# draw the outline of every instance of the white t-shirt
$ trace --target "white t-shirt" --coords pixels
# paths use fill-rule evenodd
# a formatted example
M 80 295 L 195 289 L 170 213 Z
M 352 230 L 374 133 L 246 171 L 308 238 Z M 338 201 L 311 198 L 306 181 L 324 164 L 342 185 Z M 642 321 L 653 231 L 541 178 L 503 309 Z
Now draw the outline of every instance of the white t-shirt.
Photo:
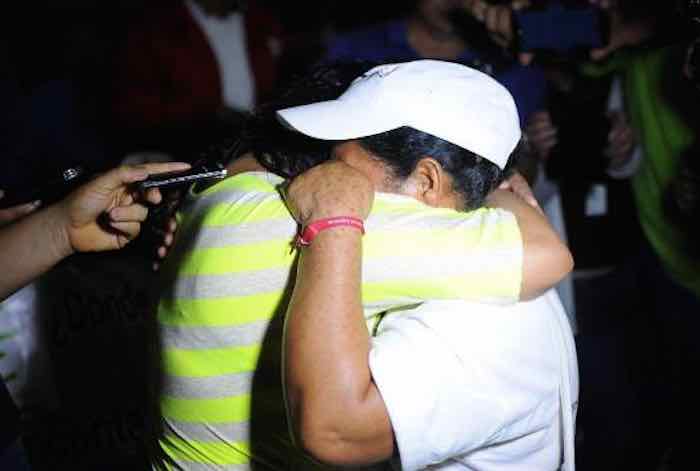
M 410 311 L 388 315 L 381 323 L 370 353 L 370 366 L 374 380 L 388 409 L 400 453 L 401 469 L 411 470 L 429 467 L 442 470 L 505 471 L 549 471 L 559 469 L 566 454 L 566 469 L 573 469 L 573 424 L 578 396 L 578 375 L 573 337 L 564 311 L 556 293 L 551 291 L 534 300 L 509 306 L 500 306 L 452 301 L 429 301 Z
M 247 51 L 247 45 L 245 27 L 243 15 L 239 13 L 232 13 L 222 18 L 207 15 L 202 8 L 193 1 L 189 0 L 186 3 L 194 19 L 202 29 L 208 40 L 218 64 L 220 73 L 224 103 L 229 107 L 238 110 L 252 110 L 255 102 L 255 86 L 252 70 Z

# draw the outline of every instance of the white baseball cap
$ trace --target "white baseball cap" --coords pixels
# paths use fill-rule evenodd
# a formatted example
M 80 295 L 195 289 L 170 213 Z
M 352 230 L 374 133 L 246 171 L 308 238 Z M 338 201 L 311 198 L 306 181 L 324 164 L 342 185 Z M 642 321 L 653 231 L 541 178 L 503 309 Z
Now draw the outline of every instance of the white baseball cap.
M 288 127 L 308 136 L 325 140 L 341 140 L 356 139 L 389 131 L 405 126 L 430 134 L 459 146 L 487 159 L 503 169 L 521 137 L 518 113 L 512 96 L 504 87 L 487 75 L 460 64 L 434 60 L 420 60 L 404 63 L 382 65 L 374 68 L 355 80 L 338 99 L 278 110 L 278 118 Z

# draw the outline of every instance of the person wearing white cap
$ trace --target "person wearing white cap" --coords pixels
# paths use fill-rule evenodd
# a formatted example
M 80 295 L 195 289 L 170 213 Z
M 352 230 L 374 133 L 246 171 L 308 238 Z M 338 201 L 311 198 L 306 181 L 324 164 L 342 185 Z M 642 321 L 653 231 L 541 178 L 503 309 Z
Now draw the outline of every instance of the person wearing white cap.
M 459 299 L 503 305 L 530 298 L 558 281 L 571 269 L 571 256 L 541 214 L 508 191 L 500 192 L 496 206 L 465 212 L 431 207 L 478 207 L 503 178 L 507 158 L 520 136 L 516 123 L 510 127 L 513 141 L 500 145 L 493 140 L 480 151 L 502 160 L 500 166 L 448 141 L 407 127 L 351 141 L 313 139 L 282 125 L 273 110 L 338 97 L 367 66 L 355 64 L 331 66 L 322 66 L 282 95 L 281 102 L 261 114 L 229 156 L 229 177 L 209 187 L 193 187 L 183 205 L 180 233 L 163 271 L 166 284 L 158 311 L 163 344 L 164 384 L 161 401 L 165 435 L 159 443 L 163 452 L 183 469 L 249 469 L 259 463 L 270 469 L 316 469 L 315 463 L 292 443 L 286 419 L 281 373 L 282 323 L 293 281 L 296 253 L 289 250 L 298 230 L 277 189 L 288 178 L 294 178 L 334 156 L 333 169 L 342 157 L 378 177 L 373 189 L 391 192 L 378 194 L 368 222 L 364 263 L 367 273 L 362 289 L 365 325 L 371 330 L 381 321 L 380 313 L 431 299 Z M 309 225 L 297 239 L 297 246 L 313 243 L 314 231 L 326 232 L 318 226 Z M 493 89 L 492 99 L 514 114 L 511 97 Z M 362 225 L 358 219 L 342 218 L 323 222 L 329 226 Z M 331 199 L 341 198 L 349 185 L 335 179 L 326 180 L 339 190 Z M 467 79 L 476 88 L 485 76 L 478 74 Z M 426 68 L 447 71 L 442 63 L 425 63 Z M 371 80 L 381 80 L 385 69 L 377 69 Z M 451 72 L 471 70 L 449 64 Z M 404 99 L 411 100 L 410 87 L 405 87 Z M 287 125 L 297 125 L 293 115 Z
M 284 353 L 284 372 L 288 411 L 298 444 L 318 460 L 333 465 L 368 466 L 394 457 L 398 469 L 527 470 L 573 470 L 575 414 L 578 400 L 578 377 L 575 350 L 570 326 L 557 295 L 551 290 L 531 301 L 502 306 L 453 301 L 427 301 L 410 310 L 386 314 L 372 337 L 365 327 L 361 296 L 363 248 L 361 225 L 341 222 L 363 220 L 370 213 L 374 190 L 397 192 L 438 207 L 472 208 L 470 197 L 479 193 L 461 186 L 480 182 L 475 176 L 462 179 L 450 170 L 449 146 L 455 146 L 503 170 L 520 138 L 518 115 L 509 93 L 489 77 L 463 66 L 432 60 L 376 67 L 355 81 L 339 99 L 278 111 L 281 119 L 291 128 L 318 139 L 351 140 L 336 149 L 336 160 L 320 165 L 296 178 L 288 188 L 287 205 L 306 230 L 295 286 L 287 314 Z M 425 153 L 412 160 L 408 173 L 376 163 L 385 160 L 385 152 L 414 153 Z M 473 164 L 479 173 L 490 167 Z

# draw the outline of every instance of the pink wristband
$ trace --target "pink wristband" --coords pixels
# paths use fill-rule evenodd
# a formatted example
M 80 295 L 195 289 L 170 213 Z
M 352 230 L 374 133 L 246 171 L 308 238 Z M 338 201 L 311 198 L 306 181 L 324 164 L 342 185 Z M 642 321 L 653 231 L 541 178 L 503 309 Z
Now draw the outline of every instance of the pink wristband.
M 363 222 L 361 219 L 354 217 L 343 216 L 339 217 L 334 217 L 316 220 L 304 227 L 302 231 L 298 236 L 296 242 L 296 247 L 309 246 L 315 237 L 323 230 L 336 227 L 352 227 L 360 230 L 363 236 L 365 232 Z

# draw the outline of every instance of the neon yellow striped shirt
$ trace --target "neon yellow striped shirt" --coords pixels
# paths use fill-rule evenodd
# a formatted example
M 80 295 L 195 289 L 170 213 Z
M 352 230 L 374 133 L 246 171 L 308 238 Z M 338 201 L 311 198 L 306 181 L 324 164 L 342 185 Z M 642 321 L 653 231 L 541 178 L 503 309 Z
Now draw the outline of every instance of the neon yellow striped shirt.
M 166 435 L 160 446 L 183 469 L 247 469 L 252 461 L 277 469 L 318 467 L 293 448 L 287 428 L 281 377 L 282 322 L 292 286 L 296 254 L 291 247 L 297 228 L 275 188 L 284 180 L 266 172 L 251 172 L 233 176 L 197 194 L 191 194 L 182 210 L 178 239 L 164 269 L 164 286 L 158 314 L 163 346 L 164 389 L 160 400 Z M 481 209 L 468 213 L 428 207 L 415 200 L 397 195 L 377 194 L 363 240 L 363 304 L 369 329 L 373 329 L 383 311 L 415 304 L 427 299 L 460 299 L 509 304 L 518 300 L 522 274 L 522 243 L 515 216 L 500 209 Z

